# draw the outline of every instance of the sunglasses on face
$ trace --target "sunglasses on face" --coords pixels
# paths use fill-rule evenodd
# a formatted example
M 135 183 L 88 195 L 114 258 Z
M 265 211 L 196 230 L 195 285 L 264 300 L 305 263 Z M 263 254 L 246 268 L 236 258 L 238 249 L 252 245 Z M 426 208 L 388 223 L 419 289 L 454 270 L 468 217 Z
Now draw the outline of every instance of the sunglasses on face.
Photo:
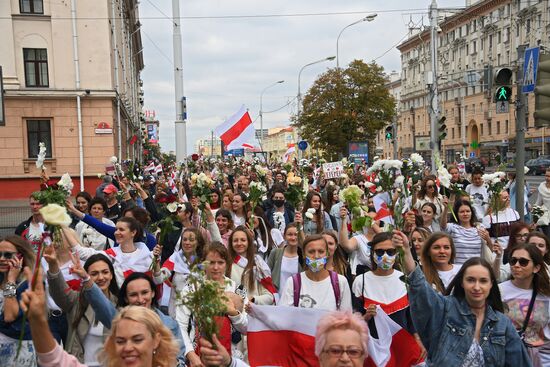
M 436 187 L 433 185 L 428 185 L 426 186 L 428 189 L 432 189 Z
M 529 263 L 531 260 L 525 258 L 521 258 L 511 257 L 510 260 L 510 264 L 513 266 L 517 264 L 518 262 L 521 267 L 526 267 Z
M 344 351 L 347 354 L 350 359 L 356 359 L 361 357 L 364 353 L 362 349 L 358 348 L 350 348 L 346 349 L 341 346 L 331 346 L 323 351 L 332 357 L 339 358 L 343 355 Z
M 528 233 L 526 234 L 516 234 L 515 237 L 517 239 L 525 239 L 527 238 L 529 234 Z
M 396 253 L 396 249 L 377 249 L 373 251 L 375 252 L 375 253 L 378 257 L 382 257 L 384 254 L 385 253 L 389 256 L 394 256 Z
M 0 251 L 0 258 L 5 258 L 3 259 L 9 260 L 15 257 L 17 253 L 17 252 L 4 251 Z

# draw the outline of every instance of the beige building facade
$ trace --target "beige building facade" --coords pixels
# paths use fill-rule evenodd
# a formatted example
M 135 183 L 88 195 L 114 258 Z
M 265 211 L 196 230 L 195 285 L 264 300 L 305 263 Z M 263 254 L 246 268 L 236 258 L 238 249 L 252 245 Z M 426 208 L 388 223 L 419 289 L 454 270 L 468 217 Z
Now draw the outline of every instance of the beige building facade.
M 0 198 L 26 197 L 37 185 L 38 170 L 35 165 L 39 141 L 47 144 L 46 168 L 49 175 L 55 177 L 67 172 L 73 177 L 76 191 L 80 188 L 81 176 L 87 190 L 92 192 L 97 182 L 97 174 L 103 172 L 110 157 L 114 155 L 123 160 L 139 158 L 140 150 L 143 95 L 139 72 L 144 68 L 137 0 L 77 1 L 31 0 L 0 0 L 0 15 L 4 18 L 0 25 L 3 40 L 0 44 L 0 64 L 3 76 L 5 120 L 0 126 Z
M 297 135 L 295 129 L 290 126 L 284 127 L 270 128 L 267 135 L 264 140 L 263 145 L 263 150 L 267 153 L 270 160 L 273 161 L 282 160 L 283 156 L 287 151 L 293 144 L 297 144 Z M 296 145 L 296 152 L 298 149 Z
M 514 105 L 510 103 L 508 111 L 497 112 L 497 106 L 493 99 L 496 87 L 486 76 L 488 66 L 492 66 L 493 72 L 504 67 L 514 70 L 518 65 L 517 46 L 522 45 L 529 47 L 542 46 L 542 52 L 547 52 L 550 40 L 547 28 L 550 21 L 550 4 L 549 0 L 535 1 L 486 0 L 475 3 L 461 12 L 446 16 L 439 21 L 438 44 L 438 85 L 441 116 L 446 116 L 447 135 L 442 144 L 442 158 L 449 162 L 457 161 L 463 156 L 474 156 L 495 162 L 499 157 L 513 159 L 515 152 L 516 121 Z M 429 29 L 412 35 L 398 47 L 401 54 L 401 82 L 400 101 L 398 109 L 397 131 L 398 157 L 406 156 L 415 151 L 430 157 L 429 141 L 430 131 L 428 103 L 427 73 L 431 71 L 430 62 L 430 36 Z M 531 93 L 528 97 L 528 109 L 526 139 L 526 160 L 547 152 L 550 140 L 542 129 L 534 128 L 534 97 Z M 384 157 L 392 157 L 393 145 L 384 139 L 383 130 L 377 138 L 377 145 Z M 512 101 L 517 96 L 515 85 L 512 89 Z

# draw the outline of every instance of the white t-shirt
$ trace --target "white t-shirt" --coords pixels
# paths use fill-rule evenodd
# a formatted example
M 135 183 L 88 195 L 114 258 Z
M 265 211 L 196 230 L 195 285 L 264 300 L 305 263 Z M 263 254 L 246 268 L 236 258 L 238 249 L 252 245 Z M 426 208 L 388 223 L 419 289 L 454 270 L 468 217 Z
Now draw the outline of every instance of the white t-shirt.
M 301 283 L 299 307 L 321 309 L 331 311 L 337 310 L 336 306 L 336 302 L 330 276 L 321 281 L 316 281 L 310 280 L 304 272 L 300 272 Z M 340 292 L 340 310 L 345 311 L 352 310 L 351 293 L 346 278 L 338 273 L 338 277 Z M 285 285 L 279 304 L 283 306 L 294 306 L 294 286 L 292 278 L 288 278 Z
M 461 267 L 461 265 L 454 264 L 451 266 L 453 266 L 451 270 L 445 271 L 437 271 L 440 278 L 445 288 L 447 288 L 450 283 L 454 278 L 459 271 Z
M 299 271 L 299 256 L 292 257 L 288 257 L 284 256 L 282 258 L 280 274 L 280 280 L 279 285 L 285 285 L 288 278 L 295 274 Z
M 97 324 L 93 323 L 90 326 L 88 333 L 85 337 L 83 345 L 84 349 L 84 362 L 87 366 L 92 367 L 101 366 L 102 364 L 98 362 L 98 351 L 103 348 L 104 341 L 103 336 L 104 326 L 99 321 Z
M 498 214 L 494 214 L 485 216 L 482 223 L 483 227 L 490 230 L 493 223 L 496 227 L 497 222 L 501 224 L 500 227 L 504 227 L 499 234 L 498 241 L 502 248 L 502 249 L 506 249 L 508 245 L 509 239 L 509 224 L 519 221 L 520 217 L 518 212 L 511 208 L 507 208 L 502 211 L 499 211 Z M 497 229 L 494 229 L 491 236 L 494 241 L 496 239 Z M 500 235 L 504 232 L 507 235 Z
M 532 294 L 532 289 L 523 289 L 516 287 L 510 280 L 499 284 L 502 299 L 505 309 L 505 313 L 511 320 L 514 326 L 517 330 L 521 330 L 527 313 Z M 525 332 L 525 342 L 536 346 L 541 345 L 546 341 L 550 341 L 550 330 L 549 326 L 550 318 L 550 297 L 537 294 L 530 321 Z
M 476 213 L 476 219 L 481 220 L 485 215 L 488 205 L 489 199 L 489 195 L 487 189 L 485 185 L 480 186 L 476 186 L 470 183 L 465 190 L 471 197 L 471 202 L 474 209 Z

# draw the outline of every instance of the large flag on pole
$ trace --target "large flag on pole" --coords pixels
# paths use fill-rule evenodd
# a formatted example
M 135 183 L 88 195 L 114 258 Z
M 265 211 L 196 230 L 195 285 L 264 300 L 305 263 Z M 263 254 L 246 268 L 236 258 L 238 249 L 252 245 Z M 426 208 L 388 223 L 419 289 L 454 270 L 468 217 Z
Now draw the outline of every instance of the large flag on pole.
M 283 162 L 285 163 L 289 161 L 292 155 L 295 151 L 295 146 L 293 143 L 284 154 L 283 157 Z
M 255 136 L 255 131 L 254 126 L 249 114 L 244 105 L 242 105 L 238 112 L 233 115 L 215 129 L 215 134 L 220 137 L 225 147 L 226 151 L 234 149 L 239 149 L 244 147 L 248 148 L 252 146 Z

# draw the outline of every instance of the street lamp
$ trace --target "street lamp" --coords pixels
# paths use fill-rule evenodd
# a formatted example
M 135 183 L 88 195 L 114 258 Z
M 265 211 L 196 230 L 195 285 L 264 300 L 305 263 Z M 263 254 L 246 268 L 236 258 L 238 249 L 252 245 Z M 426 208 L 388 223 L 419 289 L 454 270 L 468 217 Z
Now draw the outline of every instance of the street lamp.
M 266 90 L 278 84 L 284 83 L 284 80 L 280 80 L 263 89 L 260 95 L 260 113 L 259 111 L 260 119 L 260 138 L 261 136 L 260 142 L 260 146 L 263 152 L 263 95 Z
M 339 69 L 339 40 L 342 34 L 347 28 L 365 21 L 370 22 L 374 20 L 377 16 L 377 15 L 378 14 L 375 13 L 368 15 L 365 17 L 346 26 L 341 30 L 337 38 L 336 47 L 336 53 L 337 69 Z
M 300 70 L 298 76 L 298 85 L 297 104 L 298 102 L 297 115 L 297 116 L 299 120 L 301 109 L 301 87 L 300 89 L 301 83 L 301 74 L 304 69 L 309 66 L 317 64 L 322 62 L 335 60 L 333 59 L 337 58 L 335 56 L 331 56 L 320 60 L 306 64 Z

